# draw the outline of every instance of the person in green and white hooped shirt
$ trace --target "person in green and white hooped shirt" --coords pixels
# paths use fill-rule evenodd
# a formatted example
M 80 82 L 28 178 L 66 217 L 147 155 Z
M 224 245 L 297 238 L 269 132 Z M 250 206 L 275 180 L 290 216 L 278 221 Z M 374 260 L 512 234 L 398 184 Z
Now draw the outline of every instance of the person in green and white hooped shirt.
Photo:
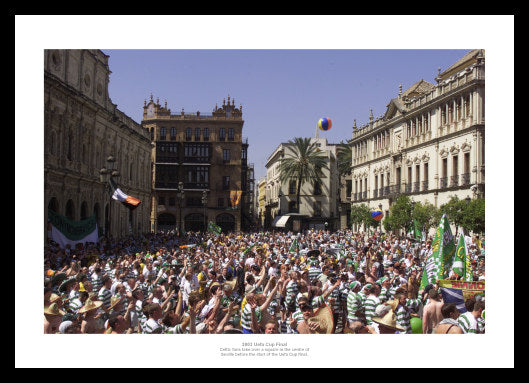
M 362 305 L 362 299 L 358 294 L 362 287 L 361 283 L 358 281 L 353 281 L 349 286 L 349 292 L 347 296 L 347 319 L 349 328 L 353 329 L 357 325 L 361 324 L 361 318 L 359 317 L 357 312 L 361 309 Z
M 364 309 L 366 320 L 367 325 L 372 325 L 372 318 L 376 315 L 375 311 L 377 306 L 381 303 L 378 297 L 380 293 L 380 286 L 375 283 L 369 288 L 364 291 L 367 295 L 366 299 L 364 302 Z

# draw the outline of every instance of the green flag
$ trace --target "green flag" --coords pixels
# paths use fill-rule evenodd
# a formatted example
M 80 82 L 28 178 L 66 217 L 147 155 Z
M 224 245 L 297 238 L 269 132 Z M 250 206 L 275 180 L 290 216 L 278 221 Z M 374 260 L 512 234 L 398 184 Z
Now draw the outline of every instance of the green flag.
M 460 276 L 464 276 L 466 267 L 465 263 L 466 253 L 466 246 L 463 234 L 460 234 L 458 243 L 456 251 L 453 262 L 452 267 L 453 272 Z
M 470 258 L 468 254 L 466 243 L 463 234 L 459 235 L 459 239 L 455 255 L 454 256 L 454 261 L 452 266 L 452 270 L 459 276 L 462 276 L 464 280 L 468 281 L 472 281 L 473 276 Z
M 221 230 L 220 226 L 217 225 L 211 221 L 210 221 L 208 225 L 208 231 L 215 233 L 219 235 L 220 235 L 222 230 Z
M 422 239 L 422 232 L 420 228 L 419 222 L 418 221 L 414 219 L 413 222 L 414 225 L 413 230 L 413 235 L 415 239 L 420 240 Z
M 255 247 L 256 243 L 253 243 L 252 245 L 246 248 L 243 252 L 244 255 L 246 255 L 249 251 Z
M 290 247 L 289 250 L 290 253 L 297 253 L 299 249 L 299 245 L 297 239 L 298 238 L 295 238 Z
M 454 242 L 449 222 L 445 214 L 444 214 L 437 228 L 433 243 L 432 244 L 432 250 L 426 261 L 425 267 L 421 281 L 421 289 L 430 284 L 434 284 L 438 280 L 446 279 L 452 266 L 452 261 L 456 250 L 456 246 Z

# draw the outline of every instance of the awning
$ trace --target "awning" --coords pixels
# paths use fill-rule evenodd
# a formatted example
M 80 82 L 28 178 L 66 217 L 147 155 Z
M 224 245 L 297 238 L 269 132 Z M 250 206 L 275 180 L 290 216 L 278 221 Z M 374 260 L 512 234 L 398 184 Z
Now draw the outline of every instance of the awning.
M 284 216 L 280 216 L 278 220 L 277 220 L 273 226 L 278 227 L 285 227 L 287 222 L 290 217 L 285 215 Z

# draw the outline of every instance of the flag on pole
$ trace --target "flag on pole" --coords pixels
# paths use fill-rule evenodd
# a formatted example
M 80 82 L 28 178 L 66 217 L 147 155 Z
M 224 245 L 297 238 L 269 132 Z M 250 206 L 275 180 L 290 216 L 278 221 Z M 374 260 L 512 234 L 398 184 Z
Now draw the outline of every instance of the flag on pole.
M 131 210 L 133 210 L 138 207 L 141 202 L 140 200 L 134 197 L 128 195 L 124 193 L 121 189 L 117 187 L 116 183 L 115 183 L 111 177 L 109 180 L 110 189 L 110 193 L 113 199 L 118 201 L 122 203 L 123 205 Z
M 419 222 L 415 219 L 414 218 L 412 224 L 410 228 L 410 232 L 412 236 L 415 240 L 422 240 L 423 238 L 423 233 L 420 228 Z
M 250 246 L 248 247 L 243 251 L 243 255 L 245 255 L 255 247 L 256 243 L 255 242 Z
M 220 226 L 217 225 L 211 221 L 210 221 L 208 225 L 208 231 L 212 232 L 218 235 L 220 235 L 222 230 Z
M 452 265 L 453 256 L 456 250 L 456 246 L 454 242 L 449 222 L 445 214 L 444 214 L 437 228 L 433 243 L 432 244 L 432 249 L 426 261 L 425 267 L 421 281 L 421 289 L 430 284 L 434 284 L 437 280 L 441 280 L 447 278 Z
M 463 280 L 471 281 L 473 276 L 472 273 L 472 269 L 470 259 L 467 248 L 466 242 L 463 234 L 460 234 L 459 240 L 453 262 L 452 269 L 458 276 L 463 277 Z
M 48 216 L 51 232 L 51 239 L 57 243 L 61 248 L 65 248 L 68 243 L 73 248 L 78 243 L 82 243 L 91 242 L 96 243 L 99 241 L 97 219 L 95 214 L 88 218 L 80 221 L 73 221 L 68 219 L 68 218 L 58 214 L 52 210 L 48 210 Z
M 289 253 L 297 253 L 299 250 L 299 245 L 297 239 L 298 238 L 294 238 L 294 239 L 289 249 Z

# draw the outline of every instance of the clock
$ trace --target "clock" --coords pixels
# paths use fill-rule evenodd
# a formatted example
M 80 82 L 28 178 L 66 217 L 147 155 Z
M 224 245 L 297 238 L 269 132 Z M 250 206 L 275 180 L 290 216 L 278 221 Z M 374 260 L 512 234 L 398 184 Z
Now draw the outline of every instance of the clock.
M 151 102 L 147 108 L 146 115 L 148 117 L 153 117 L 154 115 L 154 106 Z

